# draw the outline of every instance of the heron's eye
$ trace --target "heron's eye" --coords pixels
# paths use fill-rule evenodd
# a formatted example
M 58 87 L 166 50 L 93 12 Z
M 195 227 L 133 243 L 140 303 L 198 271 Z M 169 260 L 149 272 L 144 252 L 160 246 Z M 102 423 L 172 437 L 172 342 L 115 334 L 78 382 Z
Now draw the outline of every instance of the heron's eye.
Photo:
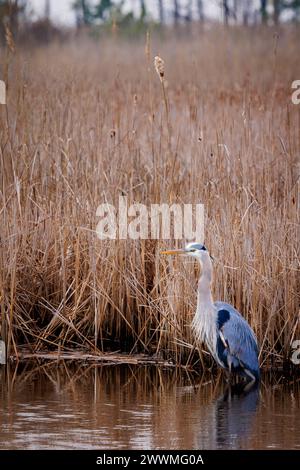
M 195 252 L 197 250 L 195 249 L 190 249 L 190 252 Z

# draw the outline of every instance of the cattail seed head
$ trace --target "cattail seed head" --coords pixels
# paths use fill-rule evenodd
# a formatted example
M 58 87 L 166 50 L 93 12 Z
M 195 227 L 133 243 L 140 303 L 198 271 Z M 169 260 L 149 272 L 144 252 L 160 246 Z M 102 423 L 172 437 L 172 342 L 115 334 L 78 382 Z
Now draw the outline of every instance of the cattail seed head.
M 151 32 L 147 31 L 146 37 L 145 54 L 149 62 L 150 62 L 151 49 L 150 40 L 150 33 Z
M 117 26 L 116 20 L 117 19 L 113 18 L 111 29 L 113 35 L 116 35 L 118 27 Z
M 15 52 L 15 44 L 14 42 L 12 33 L 7 24 L 4 24 L 5 32 L 5 37 L 6 43 L 10 51 L 13 53 Z
M 164 69 L 164 60 L 158 56 L 155 56 L 154 61 L 154 66 L 156 71 L 159 76 L 161 82 L 165 81 L 164 80 L 164 74 L 165 76 Z

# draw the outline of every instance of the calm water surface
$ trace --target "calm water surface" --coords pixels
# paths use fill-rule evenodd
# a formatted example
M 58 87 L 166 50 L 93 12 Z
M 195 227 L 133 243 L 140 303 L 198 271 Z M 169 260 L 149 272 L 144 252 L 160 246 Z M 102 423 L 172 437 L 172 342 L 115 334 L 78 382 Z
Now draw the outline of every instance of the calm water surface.
M 0 367 L 0 396 L 1 402 L 0 425 L 0 449 L 207 449 L 300 449 L 300 382 L 281 379 L 276 380 L 264 377 L 260 387 L 247 392 L 229 390 L 221 377 L 217 379 L 210 376 L 192 376 L 185 372 L 140 366 L 95 366 L 60 362 L 39 366 L 35 363 L 18 366 L 7 371 Z

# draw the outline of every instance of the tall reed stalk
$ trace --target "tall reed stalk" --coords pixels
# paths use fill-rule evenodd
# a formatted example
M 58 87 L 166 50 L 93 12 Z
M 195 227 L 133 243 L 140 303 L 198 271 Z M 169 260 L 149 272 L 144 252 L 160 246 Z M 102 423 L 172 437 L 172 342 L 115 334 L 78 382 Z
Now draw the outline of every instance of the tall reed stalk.
M 174 245 L 175 241 L 135 240 L 99 241 L 95 235 L 97 206 L 104 201 L 117 205 L 119 195 L 126 195 L 129 202 L 204 203 L 206 214 L 205 240 L 215 259 L 214 297 L 233 303 L 253 326 L 261 346 L 261 360 L 264 366 L 279 365 L 289 358 L 292 341 L 299 338 L 299 154 L 300 148 L 299 107 L 292 105 L 290 84 L 300 75 L 296 30 L 285 28 L 276 48 L 276 85 L 273 81 L 273 32 L 216 29 L 180 39 L 169 37 L 161 44 L 153 37 L 151 49 L 159 52 L 169 66 L 167 95 L 152 66 L 145 65 L 143 44 L 106 40 L 99 44 L 87 41 L 29 50 L 19 48 L 12 57 L 8 73 L 8 97 L 9 129 L 4 110 L 0 109 L 1 221 L 1 300 L 2 336 L 7 328 L 9 352 L 14 354 L 22 344 L 34 350 L 79 348 L 137 352 L 160 355 L 180 363 L 197 364 L 206 362 L 207 357 L 194 342 L 189 326 L 195 308 L 198 267 L 189 261 L 163 260 L 157 255 L 161 248 Z

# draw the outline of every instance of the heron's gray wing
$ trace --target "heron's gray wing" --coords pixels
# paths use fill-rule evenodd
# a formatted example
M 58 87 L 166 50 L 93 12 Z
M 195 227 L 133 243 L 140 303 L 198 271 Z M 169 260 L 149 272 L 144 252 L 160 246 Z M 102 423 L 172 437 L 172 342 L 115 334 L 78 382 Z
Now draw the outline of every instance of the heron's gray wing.
M 218 311 L 223 309 L 228 311 L 230 313 L 234 313 L 243 318 L 239 311 L 232 306 L 232 305 L 227 303 L 223 301 L 217 301 L 215 302 L 214 303 L 215 308 L 216 307 Z
M 217 309 L 217 314 L 218 326 L 222 340 L 226 342 L 230 355 L 237 359 L 241 365 L 253 371 L 259 371 L 258 358 L 258 350 L 256 337 L 253 331 L 247 322 L 237 310 L 232 306 L 224 302 L 215 302 L 215 306 Z

